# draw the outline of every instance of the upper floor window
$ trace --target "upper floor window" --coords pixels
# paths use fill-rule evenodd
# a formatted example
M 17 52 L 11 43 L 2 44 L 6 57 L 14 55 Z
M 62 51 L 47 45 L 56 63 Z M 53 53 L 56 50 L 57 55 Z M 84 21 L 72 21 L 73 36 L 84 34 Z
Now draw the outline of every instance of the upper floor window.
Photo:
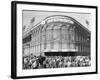
M 26 43 L 31 41 L 31 33 L 30 35 L 23 39 L 23 43 Z

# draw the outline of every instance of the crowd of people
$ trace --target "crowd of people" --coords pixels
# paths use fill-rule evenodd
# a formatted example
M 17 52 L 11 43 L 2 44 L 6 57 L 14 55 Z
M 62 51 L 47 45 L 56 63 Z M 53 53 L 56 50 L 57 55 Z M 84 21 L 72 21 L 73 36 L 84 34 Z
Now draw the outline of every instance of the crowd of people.
M 31 55 L 27 56 L 24 56 L 23 59 L 23 69 L 32 69 L 47 68 L 58 68 L 73 67 L 84 67 L 92 65 L 91 64 L 91 58 L 88 56 L 38 56 Z

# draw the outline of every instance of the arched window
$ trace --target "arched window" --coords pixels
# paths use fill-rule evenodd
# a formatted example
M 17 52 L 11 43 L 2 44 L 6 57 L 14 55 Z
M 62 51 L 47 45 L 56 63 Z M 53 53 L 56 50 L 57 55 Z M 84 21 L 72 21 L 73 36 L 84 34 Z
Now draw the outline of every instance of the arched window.
M 54 41 L 58 41 L 60 38 L 60 32 L 61 24 L 57 23 L 56 23 L 53 28 L 53 39 Z
M 68 35 L 69 36 L 68 30 L 70 26 L 69 24 L 66 24 L 62 26 L 61 29 L 61 39 L 62 43 L 61 41 L 62 49 L 64 51 L 66 51 L 66 49 L 69 49 L 69 42 L 68 44 L 69 40 L 67 39 L 69 39 Z
M 36 29 L 34 32 L 34 53 L 36 53 Z
M 67 42 L 68 38 L 68 29 L 70 25 L 64 25 L 63 27 L 62 25 L 61 32 L 62 37 L 61 35 L 62 39 L 61 37 L 62 41 L 63 42 Z
M 75 33 L 74 26 L 71 25 L 69 29 L 69 43 L 70 49 L 75 49 Z
M 48 25 L 46 29 L 46 37 L 47 43 L 50 43 L 52 39 L 52 32 L 53 26 L 52 25 Z
M 43 26 L 41 30 L 41 50 L 42 52 L 45 48 L 46 50 L 46 41 L 47 43 L 46 38 L 46 29 L 47 25 L 46 24 L 44 25 Z
M 60 29 L 62 24 L 60 23 L 55 23 L 53 27 L 53 33 L 52 31 L 53 36 L 52 40 L 53 38 L 53 49 L 58 50 L 60 45 L 59 46 L 60 36 Z

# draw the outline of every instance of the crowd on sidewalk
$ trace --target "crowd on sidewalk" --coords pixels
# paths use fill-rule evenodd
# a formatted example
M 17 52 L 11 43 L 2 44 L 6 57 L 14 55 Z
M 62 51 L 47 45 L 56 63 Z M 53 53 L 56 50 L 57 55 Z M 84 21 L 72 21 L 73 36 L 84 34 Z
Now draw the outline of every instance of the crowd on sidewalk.
M 91 65 L 91 58 L 88 56 L 39 56 L 29 55 L 27 56 L 23 56 L 23 69 L 34 69 L 49 68 L 58 68 L 73 67 L 86 67 Z

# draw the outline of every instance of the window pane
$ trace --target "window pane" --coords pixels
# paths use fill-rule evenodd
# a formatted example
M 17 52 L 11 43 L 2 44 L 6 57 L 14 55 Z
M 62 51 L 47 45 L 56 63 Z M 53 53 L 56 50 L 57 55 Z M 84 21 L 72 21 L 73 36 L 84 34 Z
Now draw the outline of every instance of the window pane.
M 59 43 L 55 42 L 54 43 L 54 50 L 58 51 L 59 47 Z
M 47 43 L 47 47 L 46 50 L 49 51 L 50 49 L 50 43 Z
M 53 40 L 59 40 L 60 39 L 60 35 L 58 34 L 60 34 L 59 30 L 53 30 Z
M 62 49 L 66 50 L 67 48 L 67 44 L 65 43 L 62 44 Z
M 46 38 L 47 42 L 51 41 L 51 35 L 52 37 L 51 32 L 51 30 L 47 30 L 49 31 L 46 31 Z

